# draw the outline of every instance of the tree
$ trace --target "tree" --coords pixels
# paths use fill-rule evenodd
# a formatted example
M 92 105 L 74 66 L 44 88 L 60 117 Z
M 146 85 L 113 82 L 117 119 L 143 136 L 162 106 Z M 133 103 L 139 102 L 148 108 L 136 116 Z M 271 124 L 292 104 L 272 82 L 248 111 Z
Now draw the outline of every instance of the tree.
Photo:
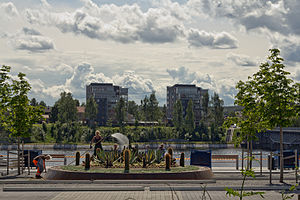
M 57 120 L 58 122 L 58 102 L 56 102 L 52 108 L 51 110 L 50 117 L 49 118 L 50 122 L 55 123 Z
M 299 114 L 299 105 L 295 104 L 299 99 L 300 93 L 299 95 L 300 83 L 295 83 L 292 79 L 288 78 L 289 72 L 285 71 L 284 70 L 283 58 L 279 57 L 280 53 L 279 49 L 270 49 L 271 54 L 268 58 L 268 61 L 260 65 L 260 70 L 249 79 L 253 81 L 253 86 L 255 89 L 255 95 L 258 102 L 259 108 L 258 106 L 259 113 L 263 120 L 265 121 L 268 128 L 280 127 L 280 182 L 283 182 L 283 132 L 282 127 L 285 127 L 291 124 L 291 119 Z
M 220 125 L 221 127 L 224 121 L 223 110 L 223 104 L 224 104 L 223 100 L 220 99 L 218 94 L 216 93 L 214 93 L 214 95 L 211 100 L 212 108 L 212 117 L 215 125 L 219 127 Z
M 139 106 L 134 102 L 136 101 L 128 101 L 127 106 L 127 112 L 132 115 L 134 116 L 135 120 L 139 120 L 140 119 L 139 112 Z
M 144 120 L 148 120 L 149 118 L 148 114 L 149 115 L 148 111 L 149 99 L 146 95 L 145 97 L 142 101 L 141 99 L 141 107 L 140 105 L 141 109 L 141 114 L 142 114 L 141 118 Z
M 85 115 L 88 120 L 88 123 L 90 127 L 93 126 L 95 121 L 97 117 L 98 110 L 98 106 L 94 98 L 93 97 L 89 97 L 91 98 L 88 98 L 86 105 L 85 111 Z
M 39 105 L 44 106 L 42 107 L 46 107 L 47 106 L 45 102 L 44 101 L 40 101 Z
M 208 93 L 204 93 L 202 101 L 203 115 L 203 119 L 206 120 L 208 115 L 209 98 L 209 97 Z
M 188 103 L 187 109 L 186 110 L 185 123 L 185 127 L 186 133 L 187 131 L 190 135 L 191 134 L 193 133 L 195 129 L 194 115 L 193 106 L 193 102 L 191 98 Z
M 125 119 L 126 110 L 124 97 L 123 99 L 122 96 L 117 104 L 115 109 L 116 113 L 116 118 L 118 122 L 119 126 L 123 126 L 123 121 L 124 123 Z
M 150 117 L 147 119 L 150 121 L 158 121 L 161 115 L 161 112 L 158 106 L 158 102 L 155 95 L 155 92 L 152 92 L 152 94 L 150 96 L 148 104 L 148 111 L 147 109 L 148 115 L 146 116 Z
M 38 104 L 38 103 L 35 98 L 32 98 L 30 102 L 30 105 L 33 106 L 37 106 Z
M 270 55 L 267 62 L 261 64 L 258 72 L 251 77 L 248 77 L 248 81 L 244 83 L 245 82 L 240 81 L 237 86 L 240 90 L 238 98 L 242 100 L 237 105 L 248 105 L 243 111 L 243 115 L 247 118 L 243 122 L 242 126 L 253 133 L 258 128 L 262 130 L 265 129 L 272 129 L 279 126 L 280 128 L 280 182 L 283 182 L 283 132 L 282 127 L 286 127 L 291 123 L 291 119 L 299 114 L 299 92 L 300 88 L 299 83 L 294 83 L 293 80 L 287 77 L 290 73 L 283 70 L 285 66 L 282 64 L 283 60 L 279 55 L 280 51 L 277 49 L 270 49 Z
M 21 73 L 18 74 L 18 80 L 10 78 L 8 74 L 11 68 L 8 66 L 2 66 L 0 76 L 1 77 L 0 82 L 1 89 L 0 90 L 1 103 L 0 104 L 1 108 L 0 115 L 0 120 L 1 124 L 6 130 L 10 132 L 10 137 L 17 137 L 18 141 L 18 155 L 20 154 L 20 137 L 29 137 L 29 130 L 32 128 L 33 124 L 41 120 L 43 111 L 42 107 L 38 106 L 31 106 L 29 99 L 27 95 L 31 88 L 30 85 L 25 78 L 25 74 Z M 19 155 L 18 158 L 18 166 L 20 166 L 20 160 Z M 20 173 L 20 167 L 18 167 L 18 175 Z
M 62 123 L 72 122 L 77 120 L 77 111 L 76 102 L 73 98 L 71 93 L 62 92 L 60 95 L 61 96 L 59 100 L 56 102 L 58 107 L 58 120 Z
M 183 131 L 184 122 L 183 115 L 183 109 L 182 104 L 180 100 L 177 100 L 175 104 L 174 103 L 173 121 L 174 125 L 178 131 L 179 131 L 181 135 Z

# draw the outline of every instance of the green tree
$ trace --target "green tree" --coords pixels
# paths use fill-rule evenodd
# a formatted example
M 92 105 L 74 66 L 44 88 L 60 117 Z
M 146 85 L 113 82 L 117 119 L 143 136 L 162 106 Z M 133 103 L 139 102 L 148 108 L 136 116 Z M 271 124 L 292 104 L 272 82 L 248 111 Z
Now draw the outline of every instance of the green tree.
M 285 71 L 284 70 L 283 58 L 280 57 L 280 51 L 277 49 L 270 49 L 271 54 L 268 58 L 268 61 L 260 65 L 260 70 L 251 77 L 247 78 L 251 82 L 254 89 L 254 95 L 258 105 L 257 109 L 262 120 L 266 122 L 267 128 L 271 129 L 275 127 L 280 127 L 280 182 L 283 182 L 283 132 L 282 128 L 290 125 L 291 119 L 299 114 L 299 95 L 300 88 L 299 83 L 295 83 L 292 79 L 288 78 L 289 72 Z
M 39 105 L 45 107 L 47 106 L 45 102 L 44 101 L 40 101 Z
M 180 133 L 181 135 L 183 132 L 184 121 L 183 114 L 183 109 L 182 104 L 180 100 L 177 100 L 175 104 L 174 103 L 173 121 L 174 125 L 176 128 Z
M 20 150 L 20 137 L 29 137 L 30 131 L 28 131 L 32 128 L 33 124 L 41 120 L 43 111 L 43 108 L 39 106 L 31 106 L 29 99 L 27 95 L 31 88 L 30 85 L 25 78 L 25 74 L 21 73 L 18 74 L 18 80 L 10 78 L 8 74 L 11 68 L 8 66 L 2 66 L 0 76 L 1 77 L 0 82 L 1 89 L 0 90 L 1 103 L 0 104 L 1 108 L 0 115 L 0 119 L 1 124 L 6 130 L 10 132 L 10 137 L 16 137 L 18 140 L 18 153 Z M 18 166 L 20 166 L 20 159 L 18 156 Z M 18 167 L 18 174 L 20 174 L 20 167 Z
M 123 126 L 123 122 L 125 121 L 126 107 L 125 101 L 124 98 L 121 97 L 116 106 L 115 110 L 116 114 L 116 118 L 118 122 L 119 126 Z
M 77 120 L 77 111 L 76 102 L 73 98 L 71 93 L 62 92 L 60 95 L 60 99 L 57 101 L 58 107 L 58 120 L 62 123 L 72 122 Z
M 139 106 L 134 102 L 136 101 L 128 101 L 127 106 L 127 112 L 132 115 L 134 116 L 135 120 L 139 120 L 140 119 L 139 112 Z
M 87 118 L 89 126 L 91 127 L 95 125 L 95 122 L 97 117 L 98 109 L 98 105 L 93 97 L 89 97 L 91 98 L 88 98 L 86 105 L 85 112 L 85 117 Z
M 56 102 L 52 108 L 51 110 L 50 117 L 49 118 L 50 122 L 55 123 L 57 120 L 58 122 L 58 111 L 59 113 L 58 108 L 58 102 Z
M 192 134 L 193 134 L 193 133 L 195 129 L 194 115 L 193 106 L 193 102 L 191 98 L 188 103 L 187 110 L 186 108 L 185 124 L 185 129 L 187 133 Z
M 146 120 L 153 121 L 158 121 L 160 119 L 161 113 L 161 112 L 158 106 L 158 102 L 155 95 L 155 92 L 151 92 L 153 93 L 151 94 L 149 99 L 147 112 L 148 112 L 148 119 Z
M 205 121 L 207 118 L 208 114 L 209 98 L 208 92 L 207 92 L 203 94 L 202 101 L 202 106 L 201 104 L 203 111 L 203 120 Z
M 38 103 L 35 98 L 32 98 L 30 102 L 30 105 L 33 106 L 37 106 L 38 104 Z
M 149 118 L 149 114 L 148 110 L 150 109 L 148 109 L 149 103 L 149 99 L 146 95 L 145 97 L 142 101 L 141 99 L 140 111 L 141 109 L 141 119 L 144 120 L 148 120 Z
M 212 116 L 214 124 L 219 127 L 220 125 L 221 127 L 224 121 L 223 110 L 223 104 L 224 104 L 223 100 L 220 99 L 218 94 L 216 93 L 214 93 L 214 95 L 211 100 L 212 108 Z

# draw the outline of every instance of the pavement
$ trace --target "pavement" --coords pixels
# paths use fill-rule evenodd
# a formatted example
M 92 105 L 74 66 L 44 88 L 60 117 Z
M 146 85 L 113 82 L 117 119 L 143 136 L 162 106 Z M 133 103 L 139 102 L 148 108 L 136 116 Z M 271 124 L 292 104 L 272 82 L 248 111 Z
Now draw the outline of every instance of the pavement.
M 226 196 L 225 188 L 240 189 L 243 181 L 240 173 L 232 168 L 230 169 L 213 169 L 214 173 L 214 178 L 209 180 L 185 180 L 187 181 L 177 180 L 168 181 L 166 180 L 109 180 L 105 181 L 101 180 L 89 181 L 64 181 L 38 180 L 33 178 L 33 173 L 30 175 L 23 174 L 18 176 L 14 175 L 0 177 L 0 200 L 13 200 L 17 199 L 24 200 L 32 200 L 36 199 L 49 200 L 88 200 L 92 199 L 107 200 L 113 200 L 115 199 L 126 200 L 187 200 L 210 199 L 215 200 L 238 199 L 232 197 Z M 285 191 L 287 195 L 291 195 L 286 192 L 291 186 L 296 184 L 295 179 L 295 172 L 292 170 L 287 170 L 284 175 L 285 183 L 279 183 L 279 172 L 275 171 L 273 175 L 272 185 L 269 184 L 269 176 L 268 171 L 264 169 L 262 175 L 257 171 L 255 179 L 251 178 L 247 178 L 245 182 L 245 190 L 249 192 L 252 191 L 256 192 L 259 191 L 265 192 L 264 199 L 276 200 L 282 198 L 281 192 Z M 251 200 L 262 199 L 259 195 L 243 198 Z M 291 199 L 298 199 L 298 194 L 295 194 Z M 300 188 L 296 189 L 300 192 Z

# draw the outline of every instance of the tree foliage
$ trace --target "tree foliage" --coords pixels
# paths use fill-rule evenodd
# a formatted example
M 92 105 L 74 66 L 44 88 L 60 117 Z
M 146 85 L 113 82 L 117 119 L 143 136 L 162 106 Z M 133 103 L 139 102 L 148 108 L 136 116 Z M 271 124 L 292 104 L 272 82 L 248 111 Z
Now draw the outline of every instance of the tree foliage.
M 194 115 L 193 106 L 193 102 L 191 98 L 188 103 L 187 110 L 186 108 L 185 124 L 185 129 L 187 133 L 192 134 L 195 128 Z
M 121 97 L 117 104 L 115 108 L 116 115 L 116 119 L 120 127 L 121 126 L 123 125 L 123 122 L 125 122 L 126 114 L 126 104 L 124 98 Z
M 77 120 L 77 113 L 76 100 L 74 100 L 71 93 L 62 92 L 60 95 L 60 99 L 56 102 L 55 103 L 54 107 L 57 107 L 57 120 L 61 122 L 62 123 L 73 122 Z M 55 118 L 55 116 L 52 117 Z
M 29 130 L 33 124 L 41 120 L 43 111 L 43 106 L 31 106 L 29 99 L 27 95 L 31 88 L 29 84 L 25 78 L 25 74 L 21 73 L 18 74 L 18 78 L 17 80 L 10 77 L 8 73 L 9 73 L 11 68 L 8 66 L 2 66 L 1 71 L 0 78 L 1 76 L 0 83 L 1 88 L 0 91 L 0 105 L 1 109 L 0 114 L 0 120 L 1 124 L 10 134 L 10 136 L 17 137 L 29 137 Z
M 86 103 L 85 112 L 85 117 L 87 118 L 89 126 L 92 126 L 96 120 L 98 111 L 98 106 L 94 98 L 92 97 L 88 98 L 88 99 Z

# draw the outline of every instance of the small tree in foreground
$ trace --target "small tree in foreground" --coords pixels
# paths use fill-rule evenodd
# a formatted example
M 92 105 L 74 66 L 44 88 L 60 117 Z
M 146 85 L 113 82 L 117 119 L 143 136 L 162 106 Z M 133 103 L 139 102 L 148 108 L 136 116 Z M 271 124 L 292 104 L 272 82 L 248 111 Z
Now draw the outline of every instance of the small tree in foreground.
M 31 106 L 29 99 L 27 95 L 31 88 L 29 84 L 25 78 L 25 74 L 21 73 L 18 74 L 18 80 L 13 79 L 7 74 L 11 71 L 9 66 L 2 66 L 1 71 L 1 78 L 0 83 L 3 87 L 0 92 L 1 101 L 1 105 L 0 121 L 2 126 L 10 133 L 10 137 L 17 137 L 18 141 L 18 153 L 20 150 L 20 137 L 29 137 L 29 130 L 33 124 L 41 120 L 43 111 L 43 106 Z M 18 155 L 18 166 L 20 165 L 20 160 Z M 18 172 L 20 175 L 20 168 L 18 167 Z

